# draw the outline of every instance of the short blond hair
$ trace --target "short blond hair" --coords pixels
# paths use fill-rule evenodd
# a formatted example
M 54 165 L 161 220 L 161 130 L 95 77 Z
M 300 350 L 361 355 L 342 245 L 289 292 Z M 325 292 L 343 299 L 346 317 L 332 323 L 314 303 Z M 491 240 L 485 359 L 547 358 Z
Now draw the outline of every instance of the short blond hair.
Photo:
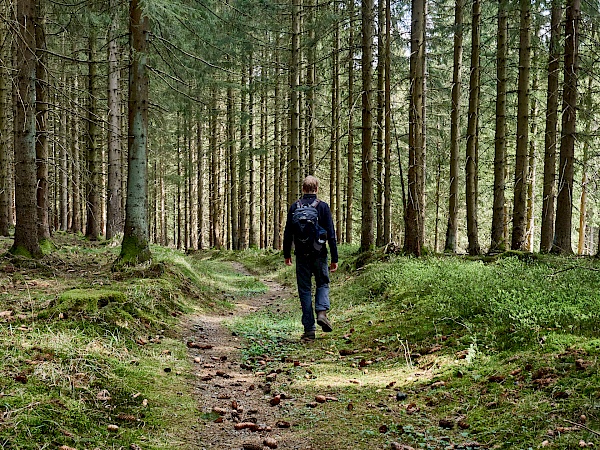
M 302 185 L 302 189 L 303 193 L 312 194 L 312 193 L 316 193 L 318 190 L 319 184 L 319 180 L 315 177 L 311 175 L 308 175 L 303 181 Z

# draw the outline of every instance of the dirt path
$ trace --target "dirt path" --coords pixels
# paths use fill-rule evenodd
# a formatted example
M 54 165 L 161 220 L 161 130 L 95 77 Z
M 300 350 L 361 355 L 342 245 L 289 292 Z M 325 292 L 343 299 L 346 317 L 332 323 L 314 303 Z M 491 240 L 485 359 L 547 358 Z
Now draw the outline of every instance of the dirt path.
M 191 446 L 198 449 L 231 449 L 260 450 L 272 448 L 309 450 L 313 447 L 294 432 L 293 427 L 283 416 L 281 409 L 285 402 L 285 397 L 279 405 L 272 406 L 271 401 L 278 393 L 271 390 L 268 373 L 253 370 L 242 363 L 241 356 L 242 341 L 224 326 L 224 322 L 234 317 L 250 314 L 277 301 L 288 293 L 283 286 L 270 280 L 260 280 L 269 287 L 266 293 L 259 296 L 237 299 L 235 309 L 232 315 L 222 316 L 199 315 L 192 318 L 188 326 L 187 339 L 190 357 L 194 362 L 196 381 L 194 388 L 202 415 Z M 235 265 L 240 272 L 246 273 L 241 265 Z

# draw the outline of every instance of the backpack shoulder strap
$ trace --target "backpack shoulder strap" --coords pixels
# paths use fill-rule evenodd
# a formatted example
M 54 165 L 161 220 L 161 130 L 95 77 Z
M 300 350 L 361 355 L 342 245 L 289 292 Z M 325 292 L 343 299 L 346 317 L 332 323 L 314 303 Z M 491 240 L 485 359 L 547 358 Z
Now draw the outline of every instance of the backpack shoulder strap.
M 301 199 L 299 199 L 298 201 L 297 199 L 296 206 L 297 204 L 297 208 L 299 208 L 303 207 L 302 202 L 301 204 Z
M 314 208 L 316 208 L 316 207 L 320 202 L 320 201 L 317 197 L 311 204 L 310 206 Z

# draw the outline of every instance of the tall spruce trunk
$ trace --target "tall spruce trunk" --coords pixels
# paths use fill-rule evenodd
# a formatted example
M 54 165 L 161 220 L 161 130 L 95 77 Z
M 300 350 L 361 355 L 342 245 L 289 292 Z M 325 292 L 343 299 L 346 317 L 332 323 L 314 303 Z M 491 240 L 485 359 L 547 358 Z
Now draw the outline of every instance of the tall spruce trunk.
M 515 165 L 514 194 L 513 207 L 513 224 L 511 246 L 512 250 L 526 250 L 527 212 L 527 186 L 529 127 L 529 102 L 530 92 L 529 88 L 530 54 L 531 0 L 520 0 L 520 31 L 519 54 L 518 96 L 517 115 L 517 135 Z
M 497 66 L 496 75 L 497 79 L 496 94 L 495 145 L 494 168 L 494 190 L 491 235 L 490 252 L 503 252 L 506 248 L 506 243 L 504 239 L 504 228 L 505 218 L 504 214 L 505 198 L 505 187 L 506 149 L 507 144 L 506 135 L 507 71 L 508 41 L 508 0 L 499 0 L 498 5 L 497 56 L 496 55 Z
M 383 224 L 384 210 L 384 181 L 383 183 L 384 169 L 383 161 L 384 153 L 384 105 L 385 100 L 384 85 L 385 73 L 384 38 L 385 16 L 385 0 L 378 0 L 377 5 L 377 80 L 376 133 L 376 173 L 375 177 L 376 181 L 376 245 L 379 247 L 385 244 Z
M 45 18 L 42 9 L 42 0 L 37 0 L 36 5 L 36 24 L 35 29 L 36 51 L 36 137 L 37 195 L 38 238 L 41 242 L 51 239 L 49 217 L 50 208 L 49 199 L 49 175 L 48 162 L 49 158 L 48 141 L 48 77 L 46 51 Z
M 536 163 L 536 157 L 537 149 L 535 136 L 537 135 L 537 117 L 538 113 L 537 100 L 536 96 L 530 96 L 531 105 L 530 110 L 530 136 L 532 137 L 529 141 L 527 181 L 527 216 L 526 223 L 527 223 L 525 248 L 530 252 L 533 252 L 535 228 L 535 207 Z M 532 86 L 532 91 L 537 92 L 539 81 L 538 71 L 536 71 L 533 77 Z
M 301 26 L 302 0 L 292 0 L 292 21 L 290 79 L 291 83 L 290 88 L 290 120 L 291 120 L 289 153 L 290 174 L 288 198 L 288 203 L 292 203 L 300 194 L 300 157 L 301 153 L 300 130 L 300 92 L 299 94 L 301 65 L 300 56 Z
M 9 177 L 9 167 L 12 165 L 10 155 L 11 147 L 9 143 L 9 136 L 11 136 L 10 123 L 10 115 L 12 111 L 12 97 L 11 84 L 9 81 L 7 68 L 11 65 L 11 48 L 10 41 L 8 38 L 0 54 L 1 61 L 0 68 L 0 236 L 9 236 L 9 211 L 12 207 L 9 202 L 9 191 L 12 181 Z M 0 30 L 3 35 L 7 35 L 7 29 L 5 24 L 0 24 Z
M 425 182 L 425 130 L 424 126 L 425 114 L 425 71 L 426 49 L 425 39 L 426 29 L 426 1 L 413 0 L 412 5 L 411 37 L 410 76 L 409 141 L 408 197 L 405 217 L 405 235 L 404 252 L 420 257 L 423 251 L 424 241 L 425 198 L 424 186 Z
M 355 19 L 354 0 L 348 0 L 349 29 L 348 32 L 348 63 L 347 102 L 348 115 L 347 120 L 348 135 L 347 142 L 347 170 L 346 193 L 346 217 L 345 242 L 352 243 L 353 239 L 354 180 L 355 176 L 354 151 L 354 126 L 353 122 L 354 102 L 354 53 L 355 49 L 354 38 L 354 27 Z
M 196 140 L 197 162 L 197 217 L 198 215 L 197 224 L 197 249 L 203 249 L 205 245 L 204 242 L 204 221 L 205 211 L 204 207 L 205 203 L 204 196 L 205 187 L 204 178 L 204 160 L 205 156 L 204 152 L 203 137 L 202 133 L 203 125 L 198 116 L 196 119 Z
M 330 205 L 332 213 L 336 214 L 340 207 L 338 203 L 338 184 L 337 171 L 339 152 L 340 138 L 339 133 L 340 101 L 340 86 L 339 61 L 340 41 L 339 24 L 336 23 L 335 29 L 333 33 L 332 64 L 331 104 L 331 122 L 330 145 L 330 178 L 329 189 Z M 334 14 L 338 14 L 337 6 L 334 6 Z M 336 229 L 340 225 L 336 222 Z
M 565 54 L 563 92 L 562 119 L 558 190 L 554 245 L 551 251 L 565 255 L 573 253 L 571 240 L 572 230 L 573 187 L 574 165 L 574 154 L 576 134 L 577 87 L 578 63 L 579 25 L 581 17 L 581 9 L 580 0 L 568 0 L 566 10 L 565 39 Z
M 559 92 L 559 71 L 561 55 L 560 48 L 560 36 L 562 16 L 562 0 L 552 0 L 551 15 L 551 30 L 548 67 L 547 93 L 544 153 L 543 195 L 541 221 L 540 252 L 545 253 L 551 251 L 554 236 L 556 185 L 556 158 Z
M 234 97 L 233 90 L 230 82 L 227 91 L 226 121 L 227 127 L 227 142 L 229 162 L 228 160 L 229 184 L 228 188 L 230 193 L 230 222 L 232 239 L 231 244 L 234 250 L 240 249 L 239 233 L 238 229 L 239 221 L 239 205 L 237 191 L 238 193 L 237 168 L 237 155 L 235 150 Z
M 71 232 L 76 233 L 83 231 L 82 195 L 81 159 L 80 136 L 80 122 L 75 115 L 69 115 L 71 135 L 70 136 L 70 149 L 72 165 L 72 182 L 73 186 L 72 201 L 72 213 Z M 72 80 L 71 99 L 72 109 L 78 113 L 77 103 L 79 83 L 78 75 L 74 75 Z
M 448 203 L 448 219 L 444 251 L 452 253 L 456 253 L 457 249 L 458 227 L 459 193 L 460 155 L 459 149 L 460 143 L 460 107 L 462 75 L 463 35 L 463 12 L 465 0 L 456 0 L 455 5 L 454 35 L 453 56 L 453 72 L 451 98 L 452 104 L 451 112 L 450 139 L 450 160 L 449 175 L 450 179 Z
M 391 242 L 392 205 L 391 172 L 391 68 L 391 0 L 385 0 L 385 22 L 384 69 L 384 87 L 385 91 L 384 98 L 384 112 L 385 116 L 384 123 L 384 217 L 383 235 L 384 233 L 384 243 Z
M 373 53 L 372 49 L 374 36 L 374 0 L 362 0 L 361 8 L 362 12 L 362 129 L 362 194 L 361 198 L 362 212 L 361 242 L 360 247 L 361 251 L 369 251 L 373 249 L 375 243 L 374 238 L 374 199 L 373 148 L 372 124 L 373 94 L 372 90 L 373 76 Z
M 284 216 L 282 209 L 282 186 L 283 174 L 281 168 L 282 155 L 280 135 L 281 135 L 280 121 L 281 115 L 280 110 L 281 106 L 280 93 L 280 70 L 279 65 L 280 61 L 279 52 L 280 51 L 276 50 L 275 55 L 274 82 L 275 82 L 274 91 L 274 121 L 273 125 L 274 143 L 274 159 L 273 166 L 274 188 L 274 200 L 273 204 L 274 208 L 273 235 L 273 249 L 282 249 L 282 219 Z M 279 49 L 279 43 L 280 39 L 278 34 L 276 41 L 276 48 Z
M 24 0 L 17 2 L 16 65 L 16 76 L 14 138 L 15 178 L 16 223 L 14 240 L 10 253 L 36 258 L 40 258 L 42 254 L 38 239 L 36 192 L 36 127 L 35 123 L 36 105 L 36 97 L 35 84 L 36 77 L 35 0 Z
M 241 81 L 241 98 L 240 113 L 241 117 L 240 122 L 240 148 L 239 152 L 238 179 L 239 220 L 238 239 L 240 248 L 244 249 L 248 247 L 248 212 L 249 214 L 247 172 L 249 150 L 248 143 L 248 101 L 247 103 L 248 94 L 247 72 L 243 67 Z
M 119 51 L 117 43 L 117 15 L 115 14 L 109 27 L 108 44 L 108 140 L 108 166 L 106 239 L 111 239 L 123 231 L 123 221 L 121 205 L 122 194 L 121 189 L 122 182 L 121 175 L 122 171 L 121 164 L 121 134 L 120 130 L 121 118 L 120 71 L 118 62 L 119 58 Z M 110 0 L 113 9 L 115 7 L 114 0 Z
M 469 103 L 466 151 L 466 198 L 468 251 L 469 255 L 477 255 L 481 254 L 478 233 L 478 135 L 480 80 L 480 75 L 481 7 L 480 0 L 473 0 L 472 9 L 472 38 Z
M 100 174 L 101 170 L 100 153 L 98 138 L 98 126 L 97 119 L 99 115 L 97 108 L 97 103 L 98 95 L 96 87 L 97 69 L 95 59 L 96 38 L 95 34 L 92 30 L 88 39 L 88 87 L 87 122 L 86 163 L 86 213 L 86 237 L 91 240 L 97 240 L 101 234 L 100 229 L 101 217 Z
M 124 233 L 119 262 L 126 264 L 137 264 L 149 261 L 152 257 L 149 246 L 148 211 L 148 180 L 147 153 L 149 90 L 149 81 L 147 68 L 149 19 L 142 11 L 140 0 L 131 0 L 130 7 L 130 22 L 129 26 L 131 55 L 130 62 L 128 119 L 128 161 L 127 194 Z

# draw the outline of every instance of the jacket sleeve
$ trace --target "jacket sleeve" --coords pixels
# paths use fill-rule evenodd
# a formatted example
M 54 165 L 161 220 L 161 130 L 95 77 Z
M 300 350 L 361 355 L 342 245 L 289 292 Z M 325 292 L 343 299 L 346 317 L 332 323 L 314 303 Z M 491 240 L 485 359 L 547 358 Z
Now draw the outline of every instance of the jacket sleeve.
M 287 259 L 291 258 L 291 250 L 293 239 L 293 235 L 291 227 L 292 220 L 293 210 L 295 210 L 295 204 L 290 207 L 287 215 L 286 226 L 285 224 L 283 239 L 283 250 L 284 258 Z
M 327 232 L 329 249 L 331 254 L 331 263 L 338 263 L 338 256 L 337 241 L 335 229 L 331 212 L 329 205 L 325 203 L 324 205 L 325 207 L 325 217 L 324 224 L 326 224 L 325 228 Z

